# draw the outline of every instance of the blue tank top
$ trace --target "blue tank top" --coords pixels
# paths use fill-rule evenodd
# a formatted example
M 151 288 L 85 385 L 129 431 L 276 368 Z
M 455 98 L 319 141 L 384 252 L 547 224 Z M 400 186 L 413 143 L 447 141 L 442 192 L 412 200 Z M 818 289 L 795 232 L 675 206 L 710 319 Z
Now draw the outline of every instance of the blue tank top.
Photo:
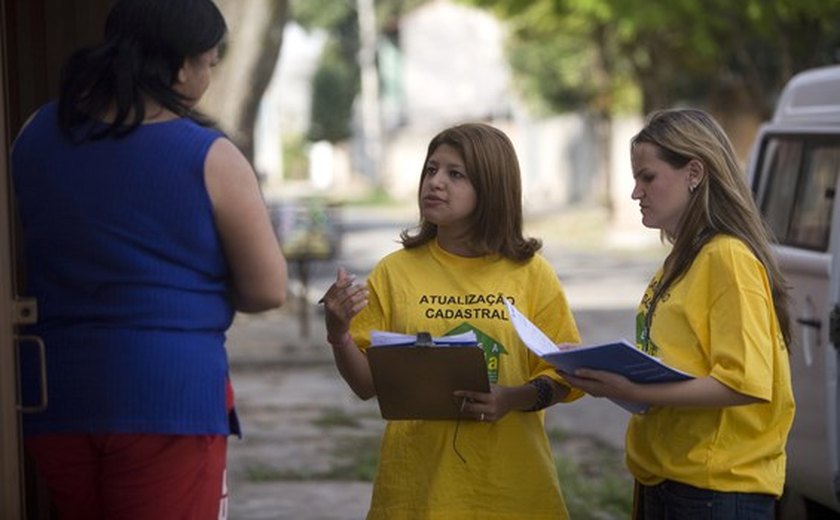
M 204 181 L 204 166 L 209 147 L 221 134 L 185 118 L 143 125 L 124 137 L 72 143 L 58 129 L 56 103 L 50 103 L 40 110 L 15 141 L 12 151 L 12 175 L 23 232 L 27 295 L 37 298 L 39 320 L 24 332 L 40 335 L 46 345 L 48 404 L 46 412 L 24 415 L 25 434 L 65 432 L 90 433 L 224 434 L 232 432 L 226 402 L 227 358 L 223 342 L 234 313 L 229 297 L 229 271 L 214 222 L 212 207 Z M 38 400 L 38 364 L 33 347 L 26 343 L 20 348 L 23 403 L 30 406 Z

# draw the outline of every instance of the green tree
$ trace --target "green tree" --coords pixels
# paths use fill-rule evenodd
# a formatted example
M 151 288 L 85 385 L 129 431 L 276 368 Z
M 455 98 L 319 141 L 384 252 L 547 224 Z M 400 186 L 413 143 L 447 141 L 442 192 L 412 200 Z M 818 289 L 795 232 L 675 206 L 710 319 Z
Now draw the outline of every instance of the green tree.
M 510 22 L 513 29 L 510 50 L 514 71 L 523 78 L 524 91 L 552 109 L 583 108 L 618 111 L 632 106 L 632 84 L 639 89 L 640 109 L 645 112 L 679 103 L 699 103 L 725 111 L 734 103 L 743 103 L 761 119 L 768 118 L 781 87 L 792 75 L 803 69 L 837 62 L 840 57 L 840 26 L 836 22 L 840 13 L 840 2 L 815 0 L 709 0 L 702 2 L 689 0 L 462 0 L 492 9 Z
M 728 117 L 746 118 L 754 122 L 769 119 L 781 87 L 799 70 L 840 61 L 840 1 L 808 0 L 596 0 L 460 0 L 492 10 L 510 24 L 509 57 L 519 88 L 531 105 L 550 112 L 583 110 L 592 115 L 599 149 L 605 151 L 597 175 L 604 178 L 609 191 L 610 151 L 609 139 L 614 114 L 628 110 L 646 112 L 678 104 L 700 105 L 721 116 L 726 127 Z
M 354 1 L 318 0 L 292 0 L 292 19 L 308 30 L 319 29 L 326 31 L 328 36 L 326 45 L 314 77 L 311 120 L 307 138 L 313 141 L 322 140 L 337 142 L 350 138 L 352 127 L 353 105 L 360 91 L 360 72 L 358 60 L 359 48 L 359 33 L 358 18 Z M 378 35 L 395 39 L 400 16 L 428 0 L 377 0 L 375 4 Z
M 347 139 L 352 133 L 351 124 L 353 103 L 359 91 L 359 70 L 347 60 L 342 58 L 340 53 L 336 48 L 335 42 L 330 42 L 322 55 L 320 63 L 314 75 L 312 82 L 313 101 L 311 108 L 310 126 L 307 135 L 307 140 L 314 141 L 324 140 L 334 143 Z
M 714 105 L 729 99 L 745 99 L 753 110 L 764 120 L 771 115 L 776 99 L 782 87 L 795 73 L 809 68 L 837 63 L 840 59 L 840 26 L 836 22 L 840 14 L 840 2 L 813 0 L 749 0 L 738 2 L 715 1 L 712 8 L 721 14 L 716 24 L 709 24 L 704 35 L 711 50 L 712 64 L 719 65 L 719 69 L 710 68 L 712 82 L 711 99 Z M 743 96 L 731 96 L 732 92 L 740 92 Z
M 322 29 L 327 33 L 328 37 L 313 78 L 310 126 L 306 137 L 311 141 L 325 140 L 334 143 L 347 139 L 351 134 L 351 123 L 353 103 L 359 91 L 359 68 L 357 62 L 359 43 L 357 18 L 351 2 L 347 1 L 338 2 L 333 0 L 292 0 L 292 18 L 307 30 Z
M 605 193 L 611 193 L 609 173 L 612 169 L 611 140 L 614 113 L 638 108 L 636 92 L 627 60 L 622 60 L 620 51 L 623 33 L 617 25 L 615 11 L 610 0 L 525 1 L 521 0 L 464 0 L 472 4 L 492 8 L 500 17 L 508 20 L 510 31 L 508 54 L 520 92 L 538 112 L 559 113 L 579 110 L 586 112 L 593 126 L 597 149 L 601 150 L 599 163 L 593 171 L 593 183 L 602 183 Z M 603 202 L 612 212 L 611 199 L 607 196 Z
M 229 29 L 225 57 L 215 70 L 213 82 L 201 103 L 201 108 L 219 121 L 222 126 L 249 159 L 253 160 L 254 144 L 254 132 L 260 103 L 272 77 L 282 45 L 283 29 L 288 19 L 288 0 L 216 0 L 227 21 Z

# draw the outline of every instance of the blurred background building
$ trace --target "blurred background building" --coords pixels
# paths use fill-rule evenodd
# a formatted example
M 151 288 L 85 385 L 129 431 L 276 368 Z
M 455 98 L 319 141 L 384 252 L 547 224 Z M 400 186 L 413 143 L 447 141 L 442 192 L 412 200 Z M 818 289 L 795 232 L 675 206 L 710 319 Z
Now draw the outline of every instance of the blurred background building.
M 840 30 L 829 22 L 840 14 L 840 2 L 808 3 L 784 0 L 769 4 L 760 0 L 718 4 L 712 18 L 704 5 L 662 3 L 652 10 L 648 0 L 538 0 L 531 2 L 499 0 L 218 0 L 231 26 L 228 53 L 203 104 L 253 159 L 269 201 L 316 196 L 336 202 L 368 197 L 412 204 L 428 140 L 439 130 L 456 122 L 483 120 L 506 130 L 517 148 L 523 172 L 525 207 L 534 214 L 582 204 L 604 207 L 620 231 L 624 221 L 638 222 L 636 207 L 629 197 L 632 188 L 627 143 L 642 123 L 642 114 L 671 105 L 696 105 L 713 112 L 724 124 L 745 163 L 757 125 L 768 118 L 780 87 L 797 70 L 838 61 Z

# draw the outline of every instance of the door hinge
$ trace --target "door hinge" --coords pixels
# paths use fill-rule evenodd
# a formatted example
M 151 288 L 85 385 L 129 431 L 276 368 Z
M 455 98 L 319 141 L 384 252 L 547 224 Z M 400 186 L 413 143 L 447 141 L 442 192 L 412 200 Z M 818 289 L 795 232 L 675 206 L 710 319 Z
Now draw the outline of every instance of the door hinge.
M 12 321 L 14 325 L 28 325 L 36 323 L 38 319 L 37 306 L 37 300 L 34 298 L 22 298 L 18 299 L 14 299 L 12 304 L 13 314 Z

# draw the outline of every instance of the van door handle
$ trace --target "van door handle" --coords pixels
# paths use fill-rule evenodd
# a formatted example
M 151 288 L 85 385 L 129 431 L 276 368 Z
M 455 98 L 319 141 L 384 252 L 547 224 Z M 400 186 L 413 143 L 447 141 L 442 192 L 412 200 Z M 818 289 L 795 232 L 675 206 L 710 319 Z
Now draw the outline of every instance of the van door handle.
M 818 319 L 818 315 L 816 311 L 816 307 L 810 295 L 806 297 L 804 304 L 804 314 L 796 318 L 796 322 L 800 326 L 801 338 L 800 345 L 803 357 L 804 367 L 811 367 L 813 364 L 813 349 L 819 346 L 821 342 L 821 338 L 822 320 Z
M 796 322 L 803 326 L 819 329 L 821 329 L 822 323 L 820 320 L 814 319 L 800 318 L 796 318 Z
M 17 405 L 17 409 L 23 413 L 37 413 L 46 410 L 48 402 L 47 383 L 46 356 L 46 350 L 44 341 L 39 336 L 31 335 L 17 335 L 13 338 L 19 347 L 25 343 L 34 343 L 38 349 L 39 367 L 40 398 L 38 405 L 29 406 L 25 406 L 21 403 Z

